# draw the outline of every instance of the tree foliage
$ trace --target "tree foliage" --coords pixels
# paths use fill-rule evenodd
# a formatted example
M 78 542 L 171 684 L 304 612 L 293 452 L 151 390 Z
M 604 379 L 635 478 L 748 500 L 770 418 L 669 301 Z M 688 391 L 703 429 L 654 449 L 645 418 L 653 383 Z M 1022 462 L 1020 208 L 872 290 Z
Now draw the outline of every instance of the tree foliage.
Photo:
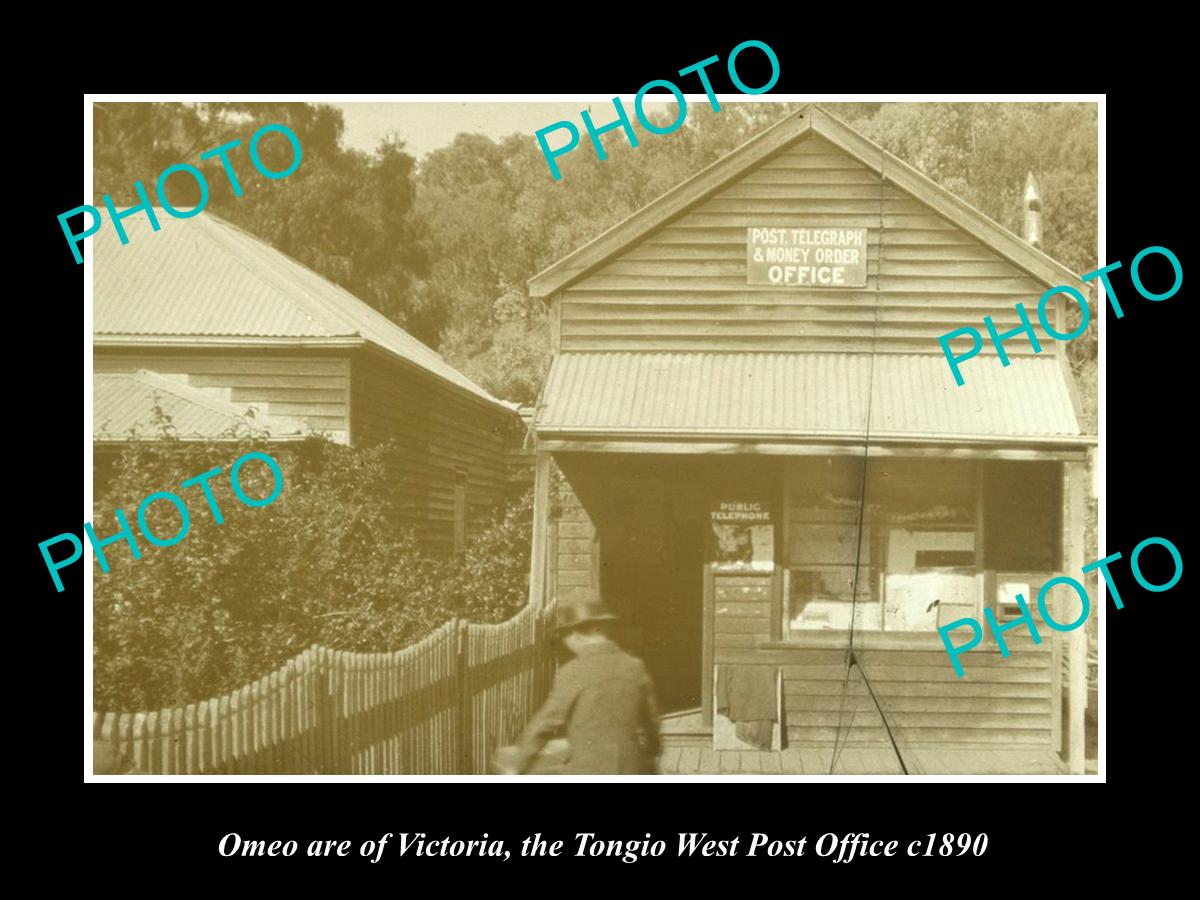
M 833 104 L 830 109 L 868 137 L 1018 235 L 1023 231 L 1022 197 L 1027 173 L 1033 172 L 1040 184 L 1043 200 L 1043 250 L 1076 273 L 1096 268 L 1097 116 L 1095 104 L 1031 103 L 901 103 L 897 104 Z
M 440 319 L 412 303 L 414 280 L 427 272 L 427 262 L 410 213 L 416 189 L 413 177 L 416 162 L 399 141 L 387 140 L 371 155 L 341 146 L 344 125 L 341 111 L 329 106 L 300 103 L 98 103 L 94 119 L 94 181 L 97 203 L 107 193 L 119 209 L 138 203 L 134 183 L 141 180 L 150 196 L 160 171 L 175 163 L 193 164 L 204 173 L 210 189 L 208 208 L 340 285 L 427 342 L 436 343 Z M 252 135 L 264 124 L 286 124 L 300 139 L 303 157 L 299 168 L 285 179 L 267 179 L 250 163 L 249 146 Z M 291 148 L 284 135 L 267 134 L 258 146 L 265 167 L 281 172 L 291 163 Z M 198 185 L 184 173 L 170 177 L 165 187 L 173 206 L 184 210 L 199 202 Z M 228 153 L 244 194 L 237 198 L 218 158 L 200 161 L 200 153 L 236 140 L 241 144 Z
M 592 153 L 579 151 L 562 159 L 563 180 L 553 181 L 537 144 L 527 135 L 512 135 L 496 143 L 485 136 L 460 134 L 450 146 L 427 153 L 419 168 L 416 213 L 423 225 L 430 250 L 430 276 L 421 289 L 434 291 L 453 310 L 441 337 L 440 351 L 452 362 L 499 397 L 528 403 L 534 401 L 549 359 L 549 340 L 544 303 L 528 298 L 526 280 L 711 163 L 787 112 L 776 104 L 730 105 L 717 114 L 706 107 L 690 113 L 683 128 L 669 137 L 643 141 L 637 149 L 612 138 L 606 143 L 608 159 L 602 162 Z

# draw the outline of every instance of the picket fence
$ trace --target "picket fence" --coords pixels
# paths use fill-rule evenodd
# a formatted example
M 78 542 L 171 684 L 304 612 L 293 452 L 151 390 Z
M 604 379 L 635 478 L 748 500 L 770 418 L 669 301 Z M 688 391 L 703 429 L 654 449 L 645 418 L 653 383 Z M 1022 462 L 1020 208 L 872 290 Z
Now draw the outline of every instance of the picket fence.
M 483 625 L 453 619 L 410 647 L 388 653 L 361 653 L 331 650 L 316 644 L 265 677 L 221 697 L 154 712 L 93 714 L 93 739 L 108 742 L 142 774 L 485 774 L 495 747 L 514 741 L 548 690 L 555 660 L 545 639 L 545 613 L 531 606 L 504 623 Z

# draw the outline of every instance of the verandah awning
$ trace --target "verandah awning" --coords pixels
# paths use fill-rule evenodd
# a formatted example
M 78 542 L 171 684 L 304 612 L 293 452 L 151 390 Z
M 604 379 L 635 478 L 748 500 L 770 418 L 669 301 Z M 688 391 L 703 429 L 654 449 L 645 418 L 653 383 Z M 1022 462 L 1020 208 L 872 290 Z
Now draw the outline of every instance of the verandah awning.
M 956 387 L 942 355 L 757 352 L 604 352 L 588 353 L 568 352 L 555 358 L 534 423 L 539 439 L 584 441 L 705 440 L 801 443 L 865 440 L 869 410 L 871 443 L 931 441 L 941 443 L 1073 446 L 1095 444 L 1079 427 L 1062 363 L 1051 357 L 1016 357 L 1004 368 L 995 357 L 982 357 L 966 370 L 966 385 Z

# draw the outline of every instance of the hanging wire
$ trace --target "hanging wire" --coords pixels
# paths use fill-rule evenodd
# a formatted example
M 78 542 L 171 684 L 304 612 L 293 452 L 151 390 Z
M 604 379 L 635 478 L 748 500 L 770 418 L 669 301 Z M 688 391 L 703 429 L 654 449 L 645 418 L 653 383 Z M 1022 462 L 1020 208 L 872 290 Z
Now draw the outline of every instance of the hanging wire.
M 866 506 L 867 467 L 869 452 L 874 390 L 875 366 L 878 343 L 878 330 L 880 306 L 880 281 L 884 251 L 884 191 L 886 183 L 885 165 L 886 153 L 881 149 L 880 154 L 878 208 L 878 247 L 876 271 L 874 316 L 869 366 L 868 391 L 860 489 L 860 502 L 857 530 L 848 645 L 845 660 L 845 674 L 840 702 L 834 749 L 831 757 L 830 774 L 833 774 L 841 751 L 845 745 L 841 740 L 843 719 L 851 672 L 856 668 L 880 717 L 903 774 L 908 775 L 909 771 L 886 716 L 865 672 L 854 651 L 854 640 Z M 847 744 L 858 706 L 857 700 L 845 733 Z

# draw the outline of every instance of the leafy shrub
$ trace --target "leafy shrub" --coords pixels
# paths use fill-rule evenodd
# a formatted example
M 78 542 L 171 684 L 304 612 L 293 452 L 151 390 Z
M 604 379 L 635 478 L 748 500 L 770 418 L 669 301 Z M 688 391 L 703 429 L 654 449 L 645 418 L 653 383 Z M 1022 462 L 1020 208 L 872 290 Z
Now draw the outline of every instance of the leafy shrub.
M 93 524 L 100 539 L 117 531 L 114 509 L 123 509 L 135 532 L 137 504 L 152 491 L 172 491 L 185 499 L 191 528 L 180 544 L 158 548 L 139 536 L 142 559 L 134 560 L 124 541 L 104 548 L 112 571 L 94 576 L 94 697 L 97 710 L 128 711 L 177 705 L 218 695 L 258 678 L 315 642 L 341 650 L 390 651 L 411 643 L 456 614 L 488 621 L 504 620 L 524 604 L 527 590 L 531 501 L 528 496 L 497 516 L 466 553 L 452 558 L 433 558 L 422 550 L 412 531 L 396 525 L 402 513 L 397 491 L 382 490 L 393 446 L 345 447 L 321 438 L 268 446 L 262 436 L 244 432 L 237 440 L 196 443 L 176 440 L 165 427 L 159 440 L 135 442 L 122 452 L 106 485 L 98 484 Z M 234 497 L 228 474 L 233 461 L 251 449 L 266 452 L 281 465 L 285 487 L 269 507 L 249 508 Z M 249 461 L 238 474 L 245 494 L 261 499 L 272 491 L 272 475 L 264 463 Z M 153 533 L 167 539 L 179 532 L 180 516 L 171 502 L 152 504 L 146 522 Z M 199 487 L 180 488 L 180 482 L 219 466 L 222 473 L 208 481 L 225 522 L 217 526 Z
M 438 580 L 445 588 L 463 617 L 478 622 L 499 622 L 509 618 L 527 603 L 530 565 L 529 556 L 532 526 L 532 489 L 495 516 L 490 525 L 474 537 L 461 557 L 437 561 L 441 576 Z

